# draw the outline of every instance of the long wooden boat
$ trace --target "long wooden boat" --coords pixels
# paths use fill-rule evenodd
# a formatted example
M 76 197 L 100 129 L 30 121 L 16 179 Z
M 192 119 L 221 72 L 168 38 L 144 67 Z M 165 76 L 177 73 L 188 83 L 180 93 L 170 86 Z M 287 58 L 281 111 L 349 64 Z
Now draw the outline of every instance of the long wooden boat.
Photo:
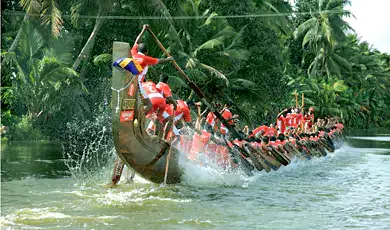
M 157 139 L 152 139 L 145 131 L 145 125 L 146 119 L 138 89 L 137 79 L 128 71 L 113 68 L 112 81 L 112 98 L 111 102 L 112 116 L 112 128 L 114 139 L 115 148 L 119 157 L 128 167 L 132 168 L 135 172 L 151 182 L 160 183 L 164 181 L 166 159 L 169 147 L 166 143 L 162 143 Z M 167 184 L 179 183 L 182 172 L 178 164 L 178 156 L 179 152 L 176 149 L 172 148 L 169 165 Z M 119 42 L 114 42 L 113 47 L 113 61 L 128 56 L 130 48 L 129 43 Z M 163 153 L 166 153 L 159 159 L 156 158 Z
M 180 182 L 183 171 L 179 164 L 179 150 L 165 142 L 161 142 L 159 138 L 152 138 L 146 131 L 146 123 L 148 120 L 145 115 L 138 88 L 137 79 L 129 72 L 122 69 L 113 68 L 112 81 L 112 97 L 111 101 L 112 117 L 112 128 L 114 139 L 115 148 L 120 160 L 142 177 L 154 183 L 162 183 L 164 181 L 168 151 L 170 151 L 169 168 L 168 167 L 167 183 L 172 184 Z M 253 175 L 252 172 L 255 168 L 259 171 L 266 171 L 277 170 L 283 165 L 285 166 L 289 164 L 293 156 L 303 159 L 310 159 L 310 156 L 304 151 L 309 151 L 311 156 L 326 156 L 325 148 L 330 152 L 334 151 L 335 147 L 329 137 L 316 144 L 303 141 L 303 149 L 299 150 L 293 146 L 286 145 L 284 150 L 269 146 L 263 150 L 256 150 L 249 148 L 249 146 L 243 148 L 235 146 L 231 148 L 226 144 L 232 154 L 232 159 L 238 160 L 241 169 L 249 175 Z M 130 48 L 129 43 L 119 42 L 114 42 L 113 47 L 113 60 L 117 60 L 121 58 L 128 57 Z

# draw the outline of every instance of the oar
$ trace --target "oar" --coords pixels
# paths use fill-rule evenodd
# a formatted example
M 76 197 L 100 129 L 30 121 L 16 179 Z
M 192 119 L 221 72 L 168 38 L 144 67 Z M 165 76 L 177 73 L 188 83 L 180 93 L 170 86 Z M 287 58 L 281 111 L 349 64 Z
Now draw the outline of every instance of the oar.
M 172 144 L 169 149 L 169 152 L 166 159 L 165 175 L 164 176 L 164 187 L 167 183 L 165 182 L 167 182 L 167 178 L 169 166 L 169 163 L 171 155 L 172 149 Z
M 302 101 L 301 112 L 302 116 L 304 116 L 304 93 L 302 93 Z M 303 119 L 302 121 L 301 119 L 301 132 L 302 132 L 306 131 L 304 130 L 304 117 L 301 118 Z
M 230 125 L 222 116 L 208 101 L 206 96 L 199 88 L 185 73 L 176 62 L 177 61 L 172 61 L 173 66 L 177 69 L 180 74 L 186 81 L 189 87 L 199 96 L 206 106 L 210 108 L 210 109 L 216 116 L 228 129 L 233 135 L 233 137 L 234 137 L 238 138 L 239 136 L 238 132 L 232 127 Z M 157 37 L 152 31 L 149 26 L 147 27 L 146 27 L 148 31 L 151 35 L 162 51 L 169 57 L 171 56 Z
M 164 156 L 168 147 L 169 147 L 171 146 L 167 143 L 164 143 L 164 144 L 161 149 L 159 153 L 157 154 L 153 160 L 146 165 L 146 167 L 150 167 L 154 165 L 160 158 Z
M 118 158 L 114 164 L 113 175 L 112 173 L 111 185 L 112 187 L 116 186 L 120 179 L 124 168 L 124 163 Z

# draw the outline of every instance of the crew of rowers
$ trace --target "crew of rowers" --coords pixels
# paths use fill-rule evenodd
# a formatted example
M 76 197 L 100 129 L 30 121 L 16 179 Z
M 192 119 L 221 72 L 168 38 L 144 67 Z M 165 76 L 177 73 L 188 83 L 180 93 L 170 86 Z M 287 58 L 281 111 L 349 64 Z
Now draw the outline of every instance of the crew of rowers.
M 201 116 L 207 112 L 200 113 L 200 103 L 196 103 L 198 110 L 198 117 L 192 134 L 190 129 L 182 129 L 179 142 L 176 147 L 191 160 L 197 162 L 202 165 L 207 164 L 212 162 L 223 167 L 231 166 L 236 167 L 239 162 L 251 171 L 253 166 L 259 170 L 264 170 L 268 172 L 272 169 L 277 170 L 280 166 L 289 164 L 293 158 L 304 159 L 309 159 L 314 156 L 324 156 L 328 153 L 325 150 L 332 152 L 335 150 L 333 140 L 340 135 L 343 129 L 343 125 L 335 120 L 329 120 L 325 126 L 318 127 L 318 122 L 313 124 L 314 118 L 314 108 L 310 108 L 307 114 L 301 114 L 299 109 L 287 109 L 278 115 L 276 124 L 264 124 L 252 130 L 245 126 L 243 130 L 238 132 L 239 136 L 234 138 L 233 135 L 229 135 L 229 130 L 217 118 L 213 112 L 209 112 L 206 116 Z M 238 115 L 233 115 L 231 111 L 230 104 L 226 104 L 220 112 L 223 118 L 227 121 L 230 126 L 237 127 L 239 122 Z M 319 122 L 324 122 L 320 118 Z
M 168 76 L 164 76 L 161 82 L 156 83 L 146 80 L 146 75 L 149 66 L 163 63 L 174 60 L 172 57 L 158 59 L 147 55 L 146 45 L 138 43 L 147 27 L 146 25 L 136 40 L 130 52 L 132 58 L 142 71 L 137 75 L 139 88 L 141 93 L 146 117 L 151 120 L 146 131 L 153 137 L 157 137 L 174 146 L 191 160 L 203 165 L 214 163 L 223 167 L 242 165 L 248 171 L 255 169 L 268 171 L 272 169 L 277 170 L 280 166 L 289 164 L 294 157 L 307 159 L 316 156 L 323 156 L 327 154 L 325 150 L 334 151 L 333 138 L 342 132 L 343 125 L 336 120 L 328 119 L 327 121 L 321 120 L 314 124 L 314 109 L 310 108 L 307 113 L 303 113 L 300 108 L 292 108 L 282 111 L 277 117 L 275 124 L 264 124 L 252 130 L 246 126 L 240 131 L 233 135 L 229 133 L 229 128 L 238 128 L 238 115 L 234 115 L 230 110 L 231 104 L 225 104 L 219 113 L 225 121 L 226 126 L 218 119 L 215 113 L 205 111 L 201 113 L 201 103 L 191 103 L 197 108 L 197 119 L 193 125 L 189 106 L 184 100 L 174 100 L 170 87 L 166 84 Z M 213 107 L 221 109 L 221 105 L 217 104 Z

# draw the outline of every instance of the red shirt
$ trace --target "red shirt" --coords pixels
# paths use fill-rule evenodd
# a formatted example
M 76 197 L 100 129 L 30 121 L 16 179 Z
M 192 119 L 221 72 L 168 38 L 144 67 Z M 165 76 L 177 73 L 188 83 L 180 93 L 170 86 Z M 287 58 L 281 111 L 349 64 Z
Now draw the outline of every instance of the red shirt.
M 336 123 L 335 125 L 338 130 L 342 130 L 344 127 L 344 125 L 340 123 Z
M 143 54 L 138 53 L 138 44 L 136 44 L 132 47 L 131 51 L 131 55 L 133 59 L 134 59 L 144 68 L 149 65 L 154 65 L 158 64 L 158 59 L 153 57 L 147 56 Z
M 170 87 L 166 83 L 160 82 L 156 85 L 156 88 L 165 98 L 173 96 L 172 95 L 172 93 Z
M 267 136 L 275 136 L 276 134 L 276 129 L 272 128 L 269 128 L 267 132 L 264 134 Z
M 159 92 L 156 87 L 155 83 L 151 81 L 146 82 L 142 83 L 142 87 L 146 92 L 148 95 L 152 95 L 151 94 L 155 96 L 155 97 L 159 97 L 163 98 L 163 97 Z
M 191 120 L 190 109 L 189 109 L 187 104 L 182 100 L 177 100 L 177 108 L 175 112 L 175 117 L 182 116 L 182 117 L 186 123 L 191 122 Z M 180 118 L 181 120 L 181 117 Z
M 233 116 L 233 115 L 230 111 L 229 109 L 225 109 L 221 115 L 225 120 L 228 120 L 232 118 Z M 233 125 L 234 121 L 233 123 L 233 120 L 231 120 L 227 122 L 231 125 Z
M 283 134 L 285 133 L 286 125 L 286 121 L 283 115 L 277 118 L 277 122 L 280 133 L 284 133 Z
M 191 151 L 194 151 L 198 153 L 201 152 L 205 152 L 206 145 L 207 145 L 210 139 L 211 136 L 212 135 L 204 130 L 202 130 L 202 135 L 197 134 L 196 131 L 193 137 L 192 146 Z
M 301 124 L 301 123 L 303 120 L 303 115 L 301 114 L 292 114 L 294 118 L 295 118 L 293 122 L 293 126 L 296 127 Z
M 290 114 L 286 116 L 285 121 L 286 126 L 293 126 L 293 124 L 295 117 L 293 114 Z
M 254 136 L 258 133 L 262 131 L 264 131 L 264 136 L 268 131 L 269 127 L 264 125 L 257 127 L 256 129 L 252 130 L 252 132 Z
M 278 139 L 274 142 L 279 145 L 284 145 L 285 143 L 285 141 L 283 141 L 283 142 Z
M 216 130 L 217 130 L 216 122 L 217 120 L 216 116 L 213 112 L 209 112 L 206 118 L 206 122 Z

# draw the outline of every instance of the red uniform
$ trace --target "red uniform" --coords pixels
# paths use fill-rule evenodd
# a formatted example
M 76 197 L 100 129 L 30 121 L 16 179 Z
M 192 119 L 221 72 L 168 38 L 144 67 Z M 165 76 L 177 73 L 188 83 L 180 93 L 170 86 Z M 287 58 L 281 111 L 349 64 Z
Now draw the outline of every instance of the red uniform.
M 335 125 L 337 129 L 337 130 L 341 131 L 344 127 L 345 126 L 341 123 L 336 123 Z
M 234 140 L 233 143 L 238 146 L 242 148 L 243 142 L 244 141 Z
M 174 110 L 173 105 L 169 104 L 165 104 L 164 108 L 158 111 L 160 112 L 157 115 L 157 117 L 161 124 L 165 124 L 165 119 L 166 119 L 171 116 L 173 116 L 174 112 Z
M 256 136 L 256 134 L 262 132 L 260 131 L 264 131 L 264 135 L 266 135 L 267 131 L 268 133 L 269 127 L 267 126 L 264 125 L 260 126 L 253 130 L 252 131 L 253 136 Z
M 163 110 L 166 105 L 166 101 L 164 97 L 160 94 L 156 88 L 156 84 L 150 81 L 148 82 L 146 82 L 142 83 L 142 87 L 145 92 L 150 100 L 152 104 L 152 109 L 148 112 L 147 116 L 148 115 L 159 110 L 159 109 Z
M 307 128 L 311 129 L 313 124 L 314 118 L 314 114 L 308 114 L 304 116 L 304 119 L 307 124 Z
M 175 122 L 179 121 L 180 119 L 184 119 L 185 122 L 191 122 L 191 119 L 190 110 L 187 104 L 182 100 L 177 100 L 177 109 L 176 109 L 174 114 L 175 116 L 174 121 L 175 119 Z
M 212 141 L 211 141 L 207 144 L 206 155 L 211 159 L 216 159 L 217 151 L 217 146 L 218 148 L 217 144 Z
M 141 95 L 142 93 L 143 98 L 147 98 L 147 92 L 143 89 L 142 84 L 144 82 L 146 74 L 147 74 L 149 64 L 150 65 L 154 65 L 158 64 L 158 59 L 156 58 L 151 57 L 138 52 L 138 44 L 135 44 L 132 48 L 130 53 L 131 53 L 132 58 L 143 68 L 143 71 L 142 72 L 138 74 L 137 80 L 140 90 Z
M 212 135 L 204 130 L 202 130 L 202 135 L 201 135 L 196 132 L 195 133 L 193 137 L 192 145 L 191 148 L 190 153 L 188 157 L 191 160 L 196 160 L 198 154 L 200 153 L 204 153 L 206 149 L 206 147 L 210 139 L 211 136 Z
M 294 117 L 294 119 L 292 123 L 292 126 L 296 128 L 297 127 L 300 125 L 303 120 L 303 115 L 301 114 L 291 114 L 292 117 Z
M 277 118 L 277 122 L 279 130 L 280 133 L 284 134 L 286 129 L 286 121 L 283 115 L 282 115 Z
M 217 164 L 224 166 L 227 166 L 230 158 L 229 151 L 229 149 L 228 148 L 224 146 L 218 145 L 217 150 L 218 155 L 217 156 Z
M 294 119 L 295 119 L 294 115 L 290 114 L 288 114 L 285 119 L 285 123 L 287 127 L 289 127 L 293 126 Z
M 217 130 L 217 126 L 216 124 L 217 120 L 216 116 L 213 112 L 209 112 L 206 118 L 206 122 L 216 130 Z
M 187 155 L 189 154 L 190 148 L 192 146 L 188 144 L 192 142 L 191 141 L 188 136 L 184 135 L 181 135 L 180 138 L 180 142 L 178 144 L 178 150 L 183 153 Z
M 156 89 L 162 94 L 164 98 L 171 97 L 172 95 L 171 89 L 170 89 L 169 85 L 165 84 L 167 83 L 160 82 L 156 85 Z
M 230 111 L 229 109 L 225 109 L 222 113 L 221 115 L 224 119 L 228 121 L 229 125 L 233 125 L 234 121 L 232 120 L 228 120 L 230 119 L 234 116 L 233 115 Z M 222 122 L 220 132 L 223 134 L 227 134 L 228 132 L 227 126 L 226 128 L 223 124 Z
M 285 143 L 285 141 L 283 141 L 283 142 L 277 139 L 275 142 L 277 145 L 284 145 Z
M 276 136 L 277 132 L 276 133 L 276 129 L 272 128 L 269 128 L 267 132 L 266 131 L 265 136 L 270 136 L 268 137 L 275 136 Z
M 131 55 L 133 59 L 134 59 L 144 68 L 149 65 L 154 65 L 158 64 L 158 59 L 153 57 L 147 56 L 141 53 L 138 53 L 138 44 L 136 44 L 132 47 L 131 51 Z

